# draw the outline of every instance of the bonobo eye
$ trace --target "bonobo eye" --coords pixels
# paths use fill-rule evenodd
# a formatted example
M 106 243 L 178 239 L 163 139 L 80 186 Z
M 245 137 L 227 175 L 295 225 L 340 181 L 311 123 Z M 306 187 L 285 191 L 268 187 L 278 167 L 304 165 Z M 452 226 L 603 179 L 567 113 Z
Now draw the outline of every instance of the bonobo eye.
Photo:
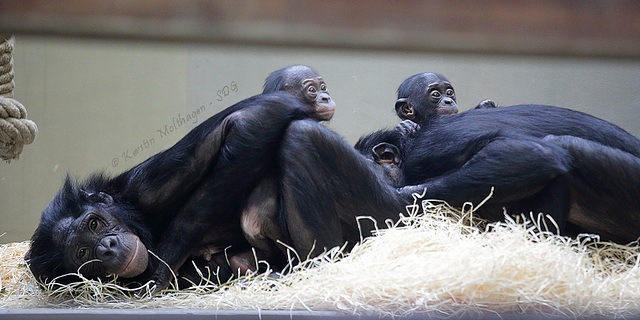
M 436 99 L 441 97 L 441 95 L 439 91 L 435 90 L 433 90 L 430 95 L 431 95 L 432 98 L 436 98 Z
M 322 83 L 320 87 L 320 90 L 324 92 L 325 92 L 327 91 L 327 87 L 325 83 Z
M 96 232 L 98 228 L 99 224 L 99 223 L 98 219 L 94 218 L 93 218 L 89 220 L 88 225 L 89 230 L 93 232 Z
M 77 259 L 81 261 L 85 259 L 88 253 L 88 248 L 80 248 L 77 252 Z
M 315 93 L 317 92 L 316 88 L 313 86 L 309 86 L 308 90 L 307 88 L 308 92 Z
M 454 90 L 452 89 L 447 89 L 446 91 L 446 95 L 450 97 L 454 95 Z

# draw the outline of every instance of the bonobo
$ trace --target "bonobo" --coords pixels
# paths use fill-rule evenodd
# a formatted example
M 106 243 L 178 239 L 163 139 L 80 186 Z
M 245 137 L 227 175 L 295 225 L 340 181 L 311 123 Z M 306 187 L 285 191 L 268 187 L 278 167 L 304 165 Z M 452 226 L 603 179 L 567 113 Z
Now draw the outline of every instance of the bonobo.
M 223 272 L 216 277 L 221 281 L 226 281 L 232 273 L 238 276 L 244 274 L 249 270 L 254 271 L 258 270 L 256 262 L 261 260 L 268 261 L 271 268 L 277 270 L 282 269 L 288 262 L 285 255 L 287 249 L 278 243 L 288 242 L 287 231 L 280 226 L 279 214 L 281 193 L 279 180 L 281 167 L 273 166 L 246 200 L 241 215 L 242 231 L 248 243 L 244 246 L 238 245 L 226 252 L 220 252 L 220 248 L 204 248 L 194 253 L 195 257 L 202 256 L 205 261 L 195 259 L 195 265 L 204 272 L 206 267 L 213 270 L 219 269 Z M 274 71 L 265 80 L 263 94 L 285 91 L 297 96 L 310 104 L 314 104 L 321 107 L 316 108 L 318 115 L 317 120 L 327 121 L 332 118 L 335 108 L 335 104 L 330 96 L 325 82 L 318 72 L 308 66 L 294 65 Z M 187 265 L 185 270 L 181 270 L 181 274 L 193 282 L 197 282 L 199 277 L 198 273 L 187 269 L 192 267 Z M 215 254 L 222 255 L 229 257 L 227 264 L 226 258 L 212 256 Z
M 32 247 L 25 257 L 32 272 L 41 281 L 63 283 L 78 280 L 75 276 L 66 274 L 78 272 L 87 277 L 98 278 L 116 275 L 125 283 L 142 283 L 154 279 L 157 291 L 167 287 L 172 276 L 170 270 L 162 263 L 147 254 L 147 250 L 154 251 L 175 273 L 190 257 L 203 248 L 222 248 L 236 244 L 246 244 L 239 215 L 245 200 L 274 168 L 280 144 L 292 121 L 307 118 L 326 120 L 336 107 L 331 100 L 324 98 L 310 102 L 286 92 L 273 92 L 252 97 L 238 103 L 213 116 L 195 128 L 173 146 L 114 178 L 98 173 L 80 184 L 68 177 L 61 189 L 42 214 L 40 223 L 32 238 Z
M 458 107 L 456 103 L 456 97 L 454 89 L 450 82 L 445 76 L 435 73 L 420 73 L 407 78 L 398 88 L 398 96 L 395 106 L 396 114 L 403 120 L 411 120 L 419 125 L 423 125 L 438 115 L 449 115 L 458 113 Z M 491 100 L 484 100 L 474 108 L 477 109 L 492 108 L 496 107 L 495 103 Z
M 625 242 L 636 240 L 640 234 L 640 190 L 634 186 L 640 173 L 640 140 L 615 125 L 581 112 L 556 107 L 536 105 L 516 106 L 475 110 L 453 115 L 434 118 L 428 124 L 424 125 L 400 148 L 402 177 L 406 186 L 400 189 L 401 193 L 426 191 L 426 197 L 444 200 L 457 207 L 468 201 L 479 203 L 495 188 L 492 198 L 477 212 L 480 216 L 494 221 L 503 219 L 503 207 L 510 214 L 530 213 L 546 213 L 553 217 L 562 233 L 588 232 L 602 235 L 604 239 Z M 394 133 L 380 131 L 363 138 L 356 145 L 362 154 L 370 153 L 372 146 L 392 140 Z

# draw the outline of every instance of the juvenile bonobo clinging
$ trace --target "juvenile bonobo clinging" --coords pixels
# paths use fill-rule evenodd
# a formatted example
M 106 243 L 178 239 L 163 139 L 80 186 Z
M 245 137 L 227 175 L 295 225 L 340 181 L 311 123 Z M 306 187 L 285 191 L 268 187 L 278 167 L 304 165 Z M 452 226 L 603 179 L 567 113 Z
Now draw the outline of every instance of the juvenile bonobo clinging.
M 330 100 L 322 99 L 323 103 L 311 103 L 285 92 L 275 92 L 248 98 L 211 117 L 195 128 L 173 146 L 116 177 L 97 174 L 80 184 L 67 177 L 64 185 L 42 214 L 40 223 L 32 238 L 32 247 L 25 257 L 35 277 L 44 282 L 68 282 L 78 279 L 72 276 L 57 278 L 65 274 L 79 272 L 88 278 L 102 278 L 116 274 L 123 283 L 142 283 L 154 279 L 158 290 L 166 288 L 172 276 L 164 264 L 147 254 L 147 250 L 153 251 L 175 272 L 200 248 L 223 248 L 236 245 L 246 245 L 239 217 L 244 201 L 274 168 L 279 145 L 290 123 L 297 119 L 312 118 L 318 120 L 326 119 L 334 106 Z
M 276 245 L 280 242 L 288 242 L 288 231 L 282 228 L 279 216 L 281 192 L 280 187 L 280 168 L 273 166 L 247 199 L 244 205 L 241 215 L 242 231 L 252 249 L 248 247 L 238 252 L 235 247 L 231 252 L 220 253 L 229 256 L 229 267 L 234 274 L 240 275 L 249 270 L 254 271 L 259 267 L 255 265 L 256 260 L 262 260 L 269 261 L 271 268 L 277 270 L 283 267 L 287 262 L 284 255 L 285 247 Z M 279 91 L 286 91 L 302 99 L 308 103 L 316 105 L 317 114 L 316 121 L 327 121 L 331 119 L 335 110 L 335 104 L 330 95 L 326 83 L 317 71 L 307 66 L 301 65 L 294 65 L 274 71 L 265 80 L 263 95 Z M 217 267 L 226 268 L 226 259 L 212 259 L 212 253 L 218 253 L 211 250 L 204 250 L 205 265 L 213 269 Z M 230 274 L 217 277 L 224 281 Z M 222 265 L 217 261 L 223 261 Z
M 419 73 L 408 78 L 398 87 L 398 98 L 395 104 L 395 109 L 398 116 L 403 120 L 410 120 L 421 125 L 440 115 L 449 115 L 458 113 L 458 107 L 456 103 L 456 97 L 454 89 L 450 82 L 445 76 L 435 73 Z M 490 100 L 483 100 L 476 108 L 495 108 L 495 103 Z

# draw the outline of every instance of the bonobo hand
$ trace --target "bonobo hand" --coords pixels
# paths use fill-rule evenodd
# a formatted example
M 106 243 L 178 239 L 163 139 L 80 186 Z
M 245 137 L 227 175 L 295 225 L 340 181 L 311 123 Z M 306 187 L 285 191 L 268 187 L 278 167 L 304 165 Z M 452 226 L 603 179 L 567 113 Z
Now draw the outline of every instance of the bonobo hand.
M 400 133 L 403 137 L 408 137 L 412 136 L 420 129 L 420 125 L 419 125 L 411 120 L 404 120 L 397 125 L 396 124 L 395 130 Z
M 163 264 L 158 266 L 152 276 L 145 281 L 141 282 L 144 284 L 148 284 L 140 288 L 139 292 L 137 292 L 137 297 L 143 297 L 147 295 L 152 296 L 168 288 L 171 282 L 174 278 L 174 273 L 172 273 L 166 265 Z
M 495 108 L 497 107 L 496 103 L 492 100 L 483 100 L 474 108 L 477 109 L 482 109 L 491 108 Z

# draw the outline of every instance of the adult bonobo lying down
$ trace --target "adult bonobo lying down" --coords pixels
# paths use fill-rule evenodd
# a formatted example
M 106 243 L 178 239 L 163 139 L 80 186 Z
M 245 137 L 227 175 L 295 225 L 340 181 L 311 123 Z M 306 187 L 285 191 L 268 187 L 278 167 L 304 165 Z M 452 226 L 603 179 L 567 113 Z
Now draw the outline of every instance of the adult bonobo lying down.
M 239 216 L 245 200 L 276 165 L 278 149 L 291 122 L 298 119 L 326 120 L 332 116 L 335 105 L 326 92 L 315 95 L 300 95 L 301 86 L 293 85 L 290 92 L 275 92 L 255 96 L 240 102 L 213 116 L 195 128 L 173 146 L 116 177 L 97 174 L 78 184 L 68 177 L 60 191 L 42 214 L 41 221 L 32 238 L 32 246 L 26 257 L 30 268 L 36 277 L 45 282 L 55 281 L 62 283 L 78 280 L 74 275 L 62 276 L 77 271 L 88 278 L 98 278 L 116 275 L 125 283 L 144 283 L 149 280 L 155 280 L 158 290 L 166 287 L 173 276 L 165 265 L 149 255 L 147 250 L 154 251 L 175 273 L 188 260 L 204 251 L 236 245 L 240 247 L 249 245 L 244 236 Z M 314 90 L 322 90 L 316 82 Z
M 416 132 L 399 147 L 401 176 L 405 186 L 399 189 L 403 192 L 422 192 L 426 187 L 426 198 L 445 200 L 456 207 L 467 201 L 479 203 L 495 188 L 492 198 L 478 211 L 479 216 L 492 220 L 502 220 L 504 208 L 510 214 L 535 212 L 549 214 L 557 223 L 561 233 L 570 235 L 580 232 L 596 233 L 606 239 L 624 243 L 636 240 L 640 234 L 640 140 L 615 125 L 583 113 L 563 108 L 535 105 L 518 106 L 472 110 L 459 114 L 434 118 Z M 376 132 L 360 140 L 355 147 L 363 154 L 371 154 L 380 143 L 398 144 L 398 130 Z

